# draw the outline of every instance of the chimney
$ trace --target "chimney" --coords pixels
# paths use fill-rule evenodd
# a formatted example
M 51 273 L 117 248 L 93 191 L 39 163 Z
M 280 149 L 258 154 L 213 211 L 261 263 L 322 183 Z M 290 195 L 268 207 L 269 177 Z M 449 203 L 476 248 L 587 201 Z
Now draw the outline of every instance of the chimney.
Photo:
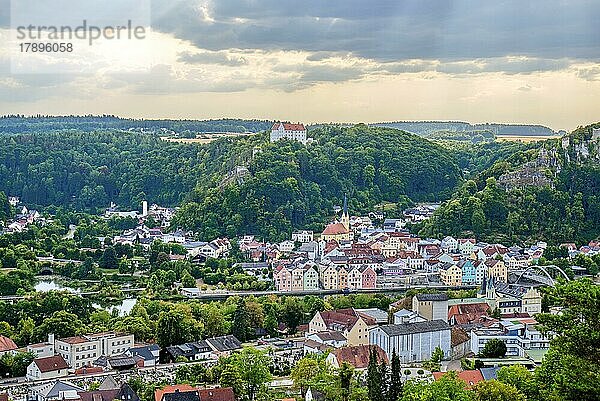
M 142 216 L 144 216 L 144 217 L 148 215 L 148 203 L 145 199 L 142 203 Z
M 48 334 L 48 343 L 52 345 L 53 346 L 54 346 L 55 340 L 55 335 L 53 333 L 49 333 L 51 334 Z

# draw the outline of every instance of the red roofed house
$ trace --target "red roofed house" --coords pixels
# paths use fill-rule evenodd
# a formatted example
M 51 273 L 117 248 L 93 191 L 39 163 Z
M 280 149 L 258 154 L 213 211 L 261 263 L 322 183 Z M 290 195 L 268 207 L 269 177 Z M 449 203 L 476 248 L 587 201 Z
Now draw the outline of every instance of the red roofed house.
M 327 363 L 335 368 L 339 368 L 345 361 L 358 370 L 362 370 L 367 368 L 369 363 L 371 349 L 374 348 L 378 356 L 378 361 L 383 361 L 387 364 L 390 364 L 387 356 L 382 348 L 376 345 L 360 345 L 358 346 L 344 347 L 332 350 L 326 359 Z
M 480 303 L 466 304 L 458 304 L 450 306 L 448 313 L 448 322 L 452 325 L 466 326 L 469 328 L 481 322 L 482 317 L 487 317 L 490 307 L 485 301 Z
M 295 140 L 304 144 L 308 143 L 307 142 L 307 130 L 303 124 L 295 124 L 276 122 L 272 127 L 270 137 L 270 142 L 275 142 L 284 139 Z
M 347 340 L 349 346 L 368 344 L 369 338 L 369 327 L 377 325 L 376 321 L 368 316 L 357 313 L 354 309 L 337 309 L 339 310 L 317 312 L 309 324 L 309 329 L 308 334 L 312 334 L 325 331 L 336 331 L 341 333 Z
M 18 347 L 14 341 L 8 337 L 4 336 L 5 335 L 0 335 L 0 356 L 5 354 L 8 353 L 15 353 Z
M 68 375 L 68 366 L 64 358 L 58 355 L 34 359 L 28 367 L 26 376 L 28 380 L 42 380 L 63 377 Z
M 193 400 L 206 401 L 235 401 L 235 396 L 232 387 L 203 389 L 193 387 L 187 384 L 178 384 L 180 385 L 167 386 L 162 389 L 157 389 L 155 392 L 155 401 L 189 401 Z
M 484 380 L 483 376 L 479 370 L 464 370 L 466 371 L 457 372 L 458 379 L 464 381 L 469 389 L 478 383 Z M 439 380 L 443 375 L 448 372 L 433 372 L 434 379 Z

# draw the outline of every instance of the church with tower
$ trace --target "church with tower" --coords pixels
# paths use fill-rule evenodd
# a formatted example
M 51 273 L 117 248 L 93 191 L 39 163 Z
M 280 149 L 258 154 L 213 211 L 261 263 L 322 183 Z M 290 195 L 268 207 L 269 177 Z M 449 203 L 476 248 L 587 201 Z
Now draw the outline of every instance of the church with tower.
M 348 211 L 347 198 L 345 194 L 341 218 L 327 225 L 325 229 L 321 235 L 321 239 L 327 242 L 333 240 L 337 241 L 337 242 L 345 240 L 352 240 L 353 236 L 350 227 L 350 217 Z

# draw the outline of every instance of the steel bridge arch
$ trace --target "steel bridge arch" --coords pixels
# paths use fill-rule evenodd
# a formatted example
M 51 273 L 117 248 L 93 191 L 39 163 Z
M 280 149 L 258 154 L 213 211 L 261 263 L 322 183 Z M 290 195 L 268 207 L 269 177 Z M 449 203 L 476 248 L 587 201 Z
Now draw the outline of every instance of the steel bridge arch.
M 565 279 L 566 281 L 570 281 L 570 279 L 566 273 L 559 267 L 555 265 L 542 266 L 538 265 L 531 265 L 533 266 L 529 266 L 520 274 L 515 282 L 518 282 L 526 272 L 532 269 L 536 269 L 541 270 L 550 281 L 551 281 L 552 285 L 555 285 L 556 281 L 551 276 L 546 268 L 546 267 L 551 268 L 558 270 Z

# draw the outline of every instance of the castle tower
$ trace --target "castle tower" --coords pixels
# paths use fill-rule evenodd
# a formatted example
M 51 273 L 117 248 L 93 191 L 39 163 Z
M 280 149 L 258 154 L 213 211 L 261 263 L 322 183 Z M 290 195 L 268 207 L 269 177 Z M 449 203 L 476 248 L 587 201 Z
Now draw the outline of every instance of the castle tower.
M 347 197 L 345 193 L 344 197 L 343 210 L 340 223 L 348 230 L 350 230 L 349 214 L 348 212 Z

